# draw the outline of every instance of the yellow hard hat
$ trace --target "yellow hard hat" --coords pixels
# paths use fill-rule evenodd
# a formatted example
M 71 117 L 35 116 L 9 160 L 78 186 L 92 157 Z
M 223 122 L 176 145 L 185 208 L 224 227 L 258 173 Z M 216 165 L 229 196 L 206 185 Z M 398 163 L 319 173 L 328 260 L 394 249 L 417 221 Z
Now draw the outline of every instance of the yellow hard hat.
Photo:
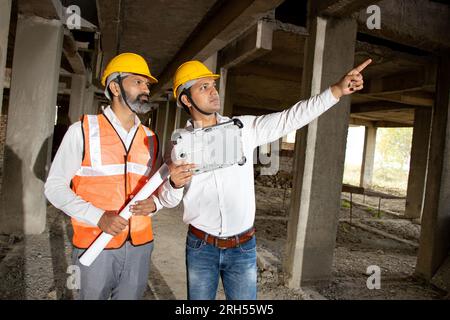
M 177 97 L 177 90 L 180 86 L 189 81 L 207 77 L 211 77 L 214 79 L 218 79 L 221 75 L 213 74 L 203 63 L 194 60 L 186 62 L 179 66 L 174 76 L 173 85 L 173 94 L 176 99 Z
M 106 84 L 106 80 L 108 77 L 110 75 L 117 72 L 130 73 L 136 74 L 148 77 L 151 83 L 156 83 L 159 81 L 151 75 L 149 68 L 147 63 L 143 57 L 137 54 L 131 53 L 122 53 L 113 58 L 108 64 L 103 74 L 101 82 L 104 87 Z

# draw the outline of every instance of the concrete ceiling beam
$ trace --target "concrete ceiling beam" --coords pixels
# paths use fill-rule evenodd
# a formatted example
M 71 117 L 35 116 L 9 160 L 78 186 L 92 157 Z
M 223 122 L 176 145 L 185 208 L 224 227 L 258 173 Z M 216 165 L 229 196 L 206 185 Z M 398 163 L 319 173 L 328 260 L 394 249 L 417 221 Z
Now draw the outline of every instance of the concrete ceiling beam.
M 234 74 L 238 76 L 240 75 L 245 76 L 250 75 L 254 75 L 259 76 L 265 78 L 282 80 L 296 82 L 301 82 L 303 68 L 289 67 L 285 66 L 266 63 L 252 62 L 241 66 L 234 70 Z
M 412 0 L 400 0 L 396 1 L 388 0 L 379 1 L 361 0 L 316 0 L 313 10 L 313 15 L 324 15 L 342 17 L 356 17 L 358 22 L 358 31 L 364 33 L 401 44 L 423 50 L 429 52 L 439 49 L 450 49 L 450 34 L 446 31 L 450 29 L 450 8 L 447 4 L 430 1 Z M 380 7 L 381 29 L 369 29 L 367 25 L 367 20 L 372 13 L 367 13 L 366 8 L 374 4 Z
M 405 123 L 389 121 L 385 121 L 381 120 L 382 121 L 376 121 L 374 122 L 374 126 L 378 128 L 409 128 L 413 127 L 413 123 Z
M 74 74 L 86 74 L 86 68 L 83 60 L 78 51 L 77 45 L 75 40 L 70 32 L 66 31 L 64 35 L 63 48 L 63 52 L 70 65 L 72 69 Z
M 315 0 L 315 10 L 317 15 L 333 16 L 340 17 L 348 17 L 352 14 L 368 7 L 371 5 L 376 4 L 379 0 L 344 0 Z
M 97 10 L 99 23 L 99 27 L 101 31 L 101 38 L 100 36 L 101 47 L 103 54 L 102 60 L 102 64 L 100 68 L 102 72 L 108 62 L 116 55 L 117 51 L 118 35 L 120 31 L 120 25 L 121 21 L 120 12 L 120 4 L 119 0 L 96 0 Z
M 430 55 L 418 55 L 401 51 L 395 50 L 386 46 L 375 44 L 368 42 L 356 40 L 355 51 L 357 55 L 363 55 L 366 57 L 371 57 L 373 61 L 379 64 L 386 61 L 395 60 L 403 60 L 413 64 L 422 65 L 429 65 L 436 64 L 435 58 Z
M 18 1 L 18 13 L 27 16 L 36 16 L 41 17 L 47 19 L 60 19 L 60 11 L 62 6 L 60 0 L 29 0 L 25 1 Z
M 356 97 L 381 101 L 388 101 L 393 102 L 410 105 L 428 107 L 432 107 L 434 103 L 434 94 L 426 92 L 418 91 L 420 92 L 410 92 L 387 94 L 369 94 L 365 93 L 355 94 Z
M 18 1 L 18 9 L 20 14 L 28 16 L 36 16 L 47 19 L 59 20 L 65 25 L 67 24 L 69 13 L 67 12 L 67 8 L 62 5 L 60 0 L 27 0 L 27 1 Z M 63 50 L 64 54 L 74 73 L 79 74 L 84 74 L 86 70 L 82 57 L 78 54 L 78 48 L 74 38 L 68 29 L 65 29 L 64 35 Z M 85 31 L 93 31 L 97 30 L 97 27 L 80 16 L 80 30 Z
M 393 102 L 387 101 L 375 101 L 373 102 L 354 104 L 351 105 L 351 114 L 362 113 L 366 113 L 384 111 L 396 111 L 413 110 L 417 107 L 414 105 L 410 105 Z
M 279 5 L 284 0 L 240 0 L 238 1 L 224 1 L 222 5 L 207 19 L 200 23 L 173 58 L 167 65 L 159 76 L 159 83 L 153 88 L 152 99 L 164 94 L 165 90 L 170 89 L 172 78 L 179 65 L 188 60 L 195 59 L 203 61 L 224 47 L 231 41 L 237 37 L 254 23 L 255 17 L 259 18 L 266 13 Z
M 291 106 L 299 100 L 300 94 L 300 82 L 287 81 L 267 77 L 263 77 L 255 75 L 234 75 L 236 84 L 236 99 L 242 106 L 258 106 L 263 109 L 268 108 L 281 111 Z
M 378 94 L 391 94 L 413 91 L 433 89 L 435 86 L 436 70 L 433 66 L 429 66 L 420 69 L 397 74 L 395 74 L 380 78 L 373 78 L 366 81 L 364 86 L 368 89 L 363 93 Z
M 407 121 L 403 122 L 390 121 L 380 120 L 371 120 L 359 118 L 352 115 L 351 116 L 349 121 L 349 125 L 354 126 L 362 126 L 375 128 L 386 127 L 390 128 L 394 127 L 410 127 L 413 125 Z
M 273 27 L 274 31 L 279 30 L 307 37 L 309 34 L 308 29 L 304 27 L 282 22 L 278 20 L 274 19 L 270 19 L 268 18 L 267 20 L 273 23 Z
M 357 15 L 358 27 L 358 31 L 364 33 L 401 44 L 423 50 L 429 52 L 442 49 L 447 50 L 450 48 L 450 16 L 450 6 L 445 4 L 431 1 L 411 0 L 400 0 L 396 1 L 384 0 L 377 3 L 380 8 L 381 29 L 376 29 L 370 30 L 367 26 L 367 20 L 369 16 L 365 10 L 361 10 Z
M 67 11 L 68 8 L 63 6 L 60 0 L 27 0 L 25 1 L 19 1 L 18 6 L 19 14 L 27 16 L 36 16 L 51 20 L 53 19 L 60 20 L 66 26 L 69 18 L 73 13 Z M 98 30 L 96 26 L 83 18 L 81 13 L 79 18 L 80 22 L 79 30 L 83 31 L 94 32 Z
M 260 19 L 253 27 L 244 34 L 221 50 L 219 51 L 218 58 L 218 65 L 223 68 L 232 68 L 249 62 L 267 53 L 272 50 L 273 34 L 273 24 Z
M 374 121 L 367 120 L 354 117 L 351 114 L 349 121 L 349 125 L 352 126 L 360 126 L 371 127 L 371 128 L 375 127 L 374 125 Z

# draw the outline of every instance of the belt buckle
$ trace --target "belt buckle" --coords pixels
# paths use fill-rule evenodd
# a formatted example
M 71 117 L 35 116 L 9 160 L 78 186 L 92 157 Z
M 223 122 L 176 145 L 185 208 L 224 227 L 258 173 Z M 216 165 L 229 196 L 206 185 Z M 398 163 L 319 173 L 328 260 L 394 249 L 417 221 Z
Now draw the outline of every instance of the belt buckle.
M 216 237 L 215 240 L 215 246 L 220 249 L 226 249 L 229 247 L 225 246 L 221 246 L 219 245 L 219 241 L 225 241 L 229 238 L 225 237 L 223 238 L 219 237 Z

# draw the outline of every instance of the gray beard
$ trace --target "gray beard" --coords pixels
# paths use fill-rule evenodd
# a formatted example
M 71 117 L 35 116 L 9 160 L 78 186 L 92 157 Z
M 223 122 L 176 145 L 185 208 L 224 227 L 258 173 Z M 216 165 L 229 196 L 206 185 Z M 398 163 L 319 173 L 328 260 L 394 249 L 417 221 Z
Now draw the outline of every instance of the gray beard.
M 152 107 L 151 107 L 150 103 L 145 103 L 136 102 L 132 103 L 129 103 L 130 108 L 136 113 L 139 114 L 144 114 L 150 111 L 151 111 Z
M 123 104 L 127 104 L 127 102 L 131 110 L 137 114 L 144 114 L 152 110 L 152 106 L 151 106 L 150 102 L 141 103 L 140 101 L 136 100 L 133 102 L 131 102 L 127 99 L 126 103 Z M 121 97 L 123 102 L 125 102 L 123 98 L 124 97 Z

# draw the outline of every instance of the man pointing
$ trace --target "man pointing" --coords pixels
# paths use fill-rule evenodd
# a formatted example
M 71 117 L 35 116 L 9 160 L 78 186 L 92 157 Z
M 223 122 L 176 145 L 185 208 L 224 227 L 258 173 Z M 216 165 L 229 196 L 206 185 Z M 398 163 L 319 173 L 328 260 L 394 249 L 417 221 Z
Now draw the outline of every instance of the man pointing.
M 181 165 L 178 170 L 185 173 L 172 176 L 169 182 L 163 185 L 163 200 L 166 206 L 176 206 L 182 199 L 184 206 L 183 220 L 189 227 L 186 242 L 186 259 L 188 294 L 188 299 L 215 299 L 219 278 L 221 278 L 227 299 L 256 299 L 257 291 L 256 245 L 254 224 L 255 214 L 255 204 L 253 162 L 253 152 L 256 147 L 276 140 L 283 136 L 308 124 L 337 103 L 342 96 L 349 95 L 363 88 L 363 77 L 361 73 L 365 67 L 371 63 L 370 59 L 349 72 L 339 81 L 320 94 L 299 102 L 290 108 L 281 112 L 258 116 L 241 116 L 237 117 L 243 123 L 242 140 L 244 151 L 247 161 L 244 166 L 233 166 L 194 176 Z M 175 73 L 173 90 L 178 106 L 183 108 L 192 118 L 186 123 L 186 129 L 211 126 L 231 120 L 218 114 L 220 102 L 214 81 L 220 77 L 214 74 L 198 61 L 190 61 L 181 65 Z

